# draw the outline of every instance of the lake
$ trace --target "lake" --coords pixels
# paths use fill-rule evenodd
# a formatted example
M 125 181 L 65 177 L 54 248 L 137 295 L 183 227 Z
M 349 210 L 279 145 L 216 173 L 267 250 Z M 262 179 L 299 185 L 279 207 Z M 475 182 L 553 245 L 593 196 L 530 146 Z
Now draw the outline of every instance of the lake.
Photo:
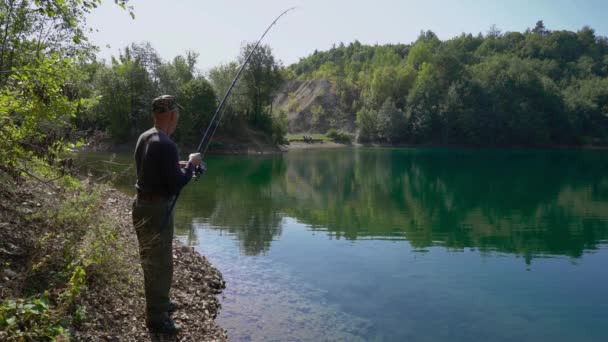
M 222 271 L 228 286 L 221 298 L 223 307 L 218 321 L 235 341 L 605 341 L 608 315 L 608 151 L 519 151 L 497 150 L 338 148 L 294 151 L 276 156 L 212 156 L 207 159 L 208 173 L 185 188 L 176 209 L 176 233 L 180 239 L 192 245 Z M 119 188 L 132 192 L 133 173 L 131 168 L 115 181 Z M 130 155 L 118 156 L 113 161 L 130 163 Z M 88 157 L 108 159 L 107 153 Z M 105 165 L 117 171 L 125 166 Z

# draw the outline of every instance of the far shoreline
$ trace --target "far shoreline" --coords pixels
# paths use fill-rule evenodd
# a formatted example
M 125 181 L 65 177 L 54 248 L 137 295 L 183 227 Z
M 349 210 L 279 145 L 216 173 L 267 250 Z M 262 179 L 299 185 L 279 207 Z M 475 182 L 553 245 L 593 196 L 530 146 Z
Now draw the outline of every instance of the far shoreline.
M 563 150 L 577 150 L 581 151 L 600 150 L 608 150 L 608 145 L 540 145 L 536 146 L 522 145 L 478 145 L 456 144 L 422 144 L 402 143 L 398 144 L 376 143 L 354 143 L 348 144 L 329 141 L 314 142 L 310 143 L 301 141 L 292 141 L 286 145 L 279 145 L 263 144 L 258 142 L 248 143 L 224 143 L 219 141 L 206 152 L 210 155 L 267 155 L 288 153 L 290 151 L 318 149 L 353 148 L 398 148 L 407 149 L 426 148 L 449 149 L 458 149 L 486 151 L 491 150 L 519 150 L 523 151 L 542 150 L 550 151 Z M 78 152 L 99 152 L 122 153 L 130 153 L 135 149 L 136 140 L 120 143 L 115 143 L 108 140 L 103 141 L 90 141 L 80 148 Z M 197 147 L 187 144 L 178 144 L 181 151 L 186 151 L 195 150 Z

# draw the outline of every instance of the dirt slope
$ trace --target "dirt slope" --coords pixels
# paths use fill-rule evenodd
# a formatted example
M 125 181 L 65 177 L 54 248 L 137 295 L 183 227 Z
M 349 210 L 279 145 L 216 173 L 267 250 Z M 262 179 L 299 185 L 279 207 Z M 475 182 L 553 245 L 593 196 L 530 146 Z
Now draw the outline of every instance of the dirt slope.
M 285 83 L 274 100 L 273 107 L 275 112 L 282 110 L 286 112 L 288 117 L 289 122 L 288 131 L 291 133 L 324 133 L 331 128 L 335 128 L 340 130 L 351 131 L 354 127 L 354 122 L 345 122 L 337 123 L 335 119 L 338 106 L 337 99 L 331 83 L 325 79 L 317 79 L 308 81 L 292 80 Z

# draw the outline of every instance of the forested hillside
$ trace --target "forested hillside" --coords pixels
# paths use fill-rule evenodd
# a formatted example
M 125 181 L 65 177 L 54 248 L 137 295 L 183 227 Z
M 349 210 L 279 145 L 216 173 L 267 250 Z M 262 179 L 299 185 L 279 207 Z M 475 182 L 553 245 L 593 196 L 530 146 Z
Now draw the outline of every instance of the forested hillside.
M 367 46 L 356 41 L 347 45 L 341 44 L 327 51 L 314 53 L 289 67 L 291 79 L 279 94 L 278 106 L 289 113 L 291 130 L 293 120 L 304 120 L 309 124 L 296 126 L 296 130 L 315 132 L 336 128 L 356 132 L 360 142 L 443 144 L 459 144 L 489 146 L 518 146 L 600 144 L 607 143 L 608 133 L 608 38 L 595 35 L 593 28 L 585 27 L 576 32 L 547 29 L 540 20 L 534 28 L 522 32 L 502 32 L 494 27 L 485 35 L 464 34 L 443 42 L 431 31 L 423 32 L 412 45 Z M 305 97 L 307 102 L 301 101 L 304 93 L 315 94 L 315 87 L 297 90 L 304 84 L 317 85 L 323 81 L 331 82 L 331 97 L 316 101 L 315 96 Z M 320 103 L 334 105 L 321 107 Z

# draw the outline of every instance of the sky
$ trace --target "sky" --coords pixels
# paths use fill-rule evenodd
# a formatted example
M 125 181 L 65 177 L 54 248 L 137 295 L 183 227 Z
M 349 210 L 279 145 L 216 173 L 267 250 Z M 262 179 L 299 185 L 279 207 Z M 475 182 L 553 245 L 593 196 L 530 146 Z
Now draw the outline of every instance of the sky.
M 234 60 L 238 55 L 243 42 L 256 41 L 270 23 L 285 9 L 294 6 L 299 7 L 283 17 L 265 38 L 264 44 L 270 45 L 276 58 L 289 65 L 317 50 L 326 50 L 341 42 L 347 43 L 357 40 L 364 44 L 409 43 L 416 40 L 421 30 L 432 30 L 441 40 L 449 39 L 462 33 L 486 33 L 493 24 L 503 31 L 523 31 L 542 19 L 549 30 L 578 30 L 586 25 L 595 29 L 597 35 L 608 36 L 608 1 L 604 0 L 442 0 L 349 0 L 156 0 L 131 0 L 135 14 L 135 21 L 111 0 L 105 0 L 102 6 L 89 15 L 87 22 L 95 31 L 90 35 L 92 42 L 100 47 L 99 58 L 107 59 L 132 42 L 149 41 L 165 61 L 190 49 L 200 54 L 197 67 L 203 72 L 216 65 Z

